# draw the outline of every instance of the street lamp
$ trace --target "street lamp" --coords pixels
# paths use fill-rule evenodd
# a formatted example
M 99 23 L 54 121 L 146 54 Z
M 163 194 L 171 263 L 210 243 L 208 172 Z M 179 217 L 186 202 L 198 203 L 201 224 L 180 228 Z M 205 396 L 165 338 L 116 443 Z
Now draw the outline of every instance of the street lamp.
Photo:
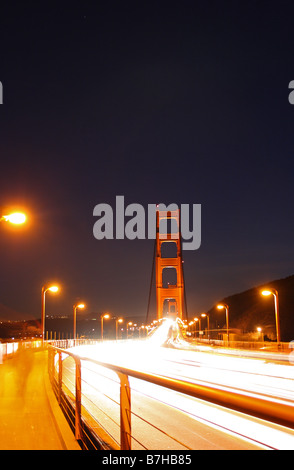
M 224 309 L 226 310 L 226 322 L 227 336 L 227 340 L 229 343 L 229 308 L 227 304 L 224 303 L 222 304 L 217 305 L 217 307 L 219 310 Z
M 258 338 L 260 342 L 262 338 L 263 341 L 262 329 L 261 327 L 257 327 L 258 337 Z
M 23 213 L 17 212 L 6 215 L 2 215 L 0 218 L 0 221 L 7 221 L 13 224 L 19 225 L 24 223 L 26 220 L 26 215 Z
M 77 308 L 81 309 L 85 308 L 85 304 L 81 303 L 79 304 L 75 304 L 73 307 L 73 320 L 74 324 L 73 331 L 73 335 L 74 341 L 76 338 L 76 312 Z
M 196 325 L 198 321 L 198 332 L 199 330 L 198 338 L 200 337 L 201 323 L 201 317 L 200 319 L 197 317 L 194 318 L 195 324 L 195 338 L 196 336 Z
M 202 312 L 201 317 L 205 318 L 206 316 L 207 320 L 207 335 L 209 339 L 209 328 L 210 330 L 209 325 L 209 315 L 205 313 L 203 313 Z
M 110 317 L 110 315 L 106 313 L 106 314 L 101 315 L 101 340 L 103 340 L 103 320 L 105 319 L 109 319 Z
M 117 318 L 115 319 L 116 323 L 116 341 L 118 338 L 118 323 L 123 323 L 123 319 L 121 318 Z
M 52 286 L 48 286 L 50 287 L 44 286 L 42 287 L 41 308 L 41 323 L 42 339 L 44 342 L 45 336 L 45 295 L 47 291 L 49 291 L 55 293 L 60 289 L 56 286 L 54 285 Z
M 281 340 L 280 329 L 280 325 L 279 306 L 278 291 L 275 289 L 269 288 L 271 289 L 266 289 L 261 292 L 263 296 L 266 296 L 273 295 L 274 297 L 275 313 L 276 327 L 277 343 L 279 344 Z
M 133 325 L 133 321 L 132 323 L 131 321 L 127 323 L 127 340 L 128 338 L 129 326 L 132 326 Z M 157 323 L 156 319 L 153 323 Z

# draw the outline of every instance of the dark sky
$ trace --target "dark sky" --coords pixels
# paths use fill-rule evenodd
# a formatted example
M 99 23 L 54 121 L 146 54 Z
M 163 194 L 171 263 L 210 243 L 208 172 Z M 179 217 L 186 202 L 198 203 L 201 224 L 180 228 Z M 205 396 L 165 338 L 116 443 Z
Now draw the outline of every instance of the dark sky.
M 294 107 L 288 100 L 288 84 L 294 77 L 293 1 L 249 1 L 113 2 L 108 0 L 88 2 L 2 2 L 0 16 L 0 80 L 3 86 L 3 103 L 0 107 L 0 206 L 22 205 L 30 215 L 28 226 L 16 230 L 2 223 L 0 234 L 0 303 L 31 317 L 40 317 L 41 287 L 46 282 L 57 280 L 62 288 L 60 294 L 47 296 L 47 314 L 70 314 L 76 298 L 82 298 L 93 313 L 108 310 L 117 315 L 146 315 L 153 254 L 153 240 L 96 240 L 93 235 L 93 209 L 98 202 L 114 205 L 116 195 L 124 195 L 126 204 L 138 203 L 144 206 L 153 203 L 202 204 L 202 242 L 199 250 L 184 252 L 188 313 L 194 316 L 226 296 L 294 273 L 293 173 Z

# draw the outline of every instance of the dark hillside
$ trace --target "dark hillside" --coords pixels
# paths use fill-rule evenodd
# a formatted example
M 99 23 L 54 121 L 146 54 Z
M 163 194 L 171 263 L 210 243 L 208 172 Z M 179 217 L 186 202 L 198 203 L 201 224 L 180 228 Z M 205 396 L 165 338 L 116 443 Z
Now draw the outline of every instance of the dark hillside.
M 274 300 L 273 296 L 265 297 L 261 295 L 261 290 L 266 287 L 271 287 L 277 290 L 279 295 L 281 335 L 282 341 L 289 341 L 294 340 L 294 275 L 285 278 L 273 281 L 263 285 L 258 286 L 243 292 L 225 298 L 221 300 L 229 305 L 229 322 L 231 328 L 238 328 L 246 332 L 256 331 L 256 327 L 261 327 L 265 335 L 274 340 L 276 333 Z M 223 322 L 225 322 L 225 316 L 213 306 L 208 312 L 213 320 L 217 320 L 221 323 L 220 319 L 223 315 Z

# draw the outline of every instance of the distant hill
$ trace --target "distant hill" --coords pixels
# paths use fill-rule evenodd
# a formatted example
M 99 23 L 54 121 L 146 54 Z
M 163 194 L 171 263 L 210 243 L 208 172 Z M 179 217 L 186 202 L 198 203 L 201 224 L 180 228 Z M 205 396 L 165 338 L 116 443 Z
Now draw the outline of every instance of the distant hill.
M 16 321 L 27 320 L 33 317 L 24 312 L 17 311 L 1 303 L 0 304 L 0 321 Z
M 238 328 L 247 332 L 256 331 L 256 327 L 261 327 L 265 335 L 272 339 L 276 338 L 275 316 L 274 301 L 273 296 L 265 297 L 261 295 L 261 290 L 265 287 L 270 287 L 276 289 L 279 295 L 280 316 L 281 336 L 281 341 L 290 341 L 294 340 L 294 275 L 288 277 L 270 282 L 222 299 L 222 302 L 229 304 L 229 324 L 230 328 Z M 213 322 L 217 319 L 219 325 L 223 326 L 225 322 L 225 315 L 214 306 L 208 312 Z

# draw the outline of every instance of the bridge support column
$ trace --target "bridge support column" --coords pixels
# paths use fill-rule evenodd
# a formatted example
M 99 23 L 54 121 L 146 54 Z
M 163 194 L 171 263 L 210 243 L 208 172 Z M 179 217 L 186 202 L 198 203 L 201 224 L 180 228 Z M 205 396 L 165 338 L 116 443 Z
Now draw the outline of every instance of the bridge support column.
M 158 210 L 156 214 L 157 218 L 156 229 L 156 288 L 157 310 L 157 320 L 161 319 L 163 316 L 178 317 L 182 319 L 183 315 L 184 295 L 184 287 L 181 244 L 180 235 L 180 209 L 170 211 L 162 211 Z M 174 271 L 172 283 L 163 280 L 163 273 L 166 268 Z M 163 251 L 168 253 L 163 255 Z

